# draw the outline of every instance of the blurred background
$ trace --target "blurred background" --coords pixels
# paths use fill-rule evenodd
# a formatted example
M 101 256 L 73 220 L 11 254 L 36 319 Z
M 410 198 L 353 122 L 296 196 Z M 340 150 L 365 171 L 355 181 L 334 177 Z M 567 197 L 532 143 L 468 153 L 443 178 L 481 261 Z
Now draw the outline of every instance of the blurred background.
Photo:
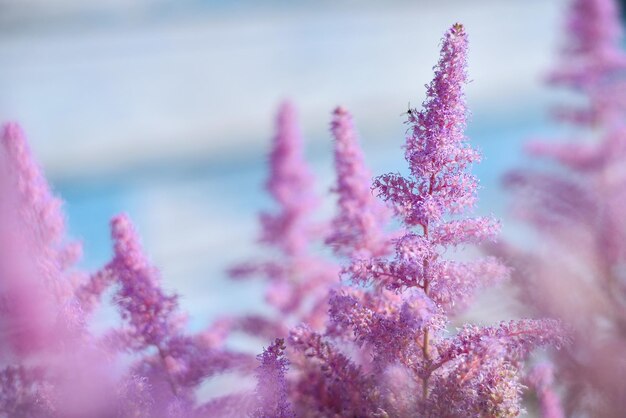
M 483 184 L 478 211 L 505 217 L 506 197 L 498 183 L 504 171 L 524 163 L 521 146 L 528 138 L 553 134 L 556 128 L 549 121 L 547 110 L 558 94 L 541 83 L 553 60 L 563 22 L 564 0 L 515 0 L 312 1 L 305 2 L 234 0 L 110 0 L 104 3 L 75 0 L 0 0 L 0 120 L 18 120 L 26 129 L 34 151 L 58 194 L 65 200 L 72 235 L 85 243 L 85 266 L 93 270 L 106 262 L 110 254 L 108 222 L 115 213 L 128 212 L 137 224 L 150 257 L 162 270 L 165 286 L 180 293 L 182 306 L 190 312 L 192 328 L 202 327 L 218 313 L 254 309 L 263 298 L 258 284 L 229 283 L 223 271 L 234 262 L 254 257 L 258 211 L 272 207 L 262 188 L 275 108 L 282 98 L 292 98 L 299 108 L 309 159 L 317 176 L 319 192 L 332 201 L 327 192 L 333 179 L 329 115 L 339 103 L 353 112 L 373 174 L 403 170 L 404 110 L 421 103 L 437 59 L 440 37 L 457 20 L 466 25 L 471 41 L 468 95 L 472 115 L 468 135 L 484 154 L 484 161 L 476 170 Z M 505 234 L 514 233 L 505 222 Z

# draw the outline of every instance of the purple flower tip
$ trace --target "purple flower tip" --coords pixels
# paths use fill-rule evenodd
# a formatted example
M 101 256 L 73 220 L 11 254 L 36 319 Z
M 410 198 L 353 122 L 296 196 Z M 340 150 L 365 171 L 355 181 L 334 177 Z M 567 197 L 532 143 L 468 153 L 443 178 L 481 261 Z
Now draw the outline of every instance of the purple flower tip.
M 333 113 L 333 118 L 331 124 L 331 131 L 335 141 L 335 148 L 334 152 L 337 181 L 334 191 L 338 194 L 338 201 L 339 211 L 332 223 L 332 232 L 325 241 L 332 246 L 336 253 L 344 255 L 359 255 L 364 256 L 384 254 L 388 249 L 388 238 L 382 230 L 389 217 L 388 209 L 371 193 L 371 174 L 365 164 L 364 157 L 359 145 L 351 114 L 344 108 L 338 106 Z
M 285 376 L 289 363 L 284 354 L 285 348 L 285 344 L 283 338 L 278 338 L 261 354 L 257 358 L 261 363 L 257 370 L 257 376 L 258 382 L 256 390 L 257 396 L 258 406 L 252 415 L 255 418 L 262 418 L 273 417 L 280 418 L 295 417 L 287 398 L 287 388 Z

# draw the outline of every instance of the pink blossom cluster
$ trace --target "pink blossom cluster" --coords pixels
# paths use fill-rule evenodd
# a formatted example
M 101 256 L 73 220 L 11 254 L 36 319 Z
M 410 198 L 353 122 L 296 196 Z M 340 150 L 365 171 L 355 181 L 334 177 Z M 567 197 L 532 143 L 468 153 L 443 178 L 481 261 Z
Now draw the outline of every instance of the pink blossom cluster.
M 295 310 L 285 310 L 281 304 L 274 304 L 283 324 L 295 318 L 300 321 L 287 328 L 286 351 L 280 350 L 282 339 L 271 345 L 262 356 L 257 393 L 269 416 L 420 416 L 437 417 L 490 416 L 518 416 L 522 410 L 522 394 L 526 378 L 524 362 L 535 348 L 542 346 L 560 347 L 567 338 L 556 320 L 526 319 L 488 326 L 468 325 L 459 330 L 450 329 L 450 321 L 471 303 L 472 296 L 482 288 L 506 279 L 511 270 L 491 255 L 474 261 L 459 261 L 450 255 L 462 252 L 464 247 L 494 239 L 500 224 L 490 218 L 463 216 L 476 200 L 477 179 L 469 172 L 472 163 L 479 161 L 479 154 L 470 147 L 464 134 L 467 113 L 463 90 L 466 81 L 467 36 L 462 25 L 454 25 L 445 35 L 439 60 L 422 109 L 408 109 L 405 154 L 409 167 L 409 176 L 390 172 L 370 180 L 351 115 L 341 106 L 332 113 L 331 130 L 335 146 L 337 213 L 322 230 L 326 235 L 310 234 L 311 228 L 300 232 L 307 240 L 303 253 L 285 252 L 286 240 L 299 225 L 312 224 L 309 208 L 310 200 L 287 194 L 279 196 L 268 187 L 278 206 L 273 218 L 292 230 L 271 231 L 263 220 L 261 242 L 273 248 L 280 258 L 280 268 L 270 267 L 273 261 L 240 265 L 231 271 L 235 277 L 259 275 L 294 296 L 302 286 L 309 286 L 308 298 L 317 299 L 316 289 L 324 289 L 323 309 L 301 297 L 291 297 Z M 292 126 L 294 114 L 289 104 L 280 107 L 276 137 L 270 163 L 299 169 L 299 174 L 271 167 L 269 185 L 286 184 L 310 177 L 300 152 L 276 152 L 286 148 L 282 141 L 291 141 L 290 150 L 302 150 L 301 135 Z M 311 248 L 324 241 L 340 259 L 342 281 L 334 272 L 323 282 L 312 276 Z M 268 357 L 275 366 L 274 374 L 267 374 L 265 367 Z M 311 184 L 300 182 L 298 193 L 304 193 Z M 401 228 L 393 230 L 390 221 L 394 216 Z
M 554 356 L 554 387 L 550 388 L 553 372 L 537 371 L 531 379 L 545 417 L 576 416 L 621 417 L 626 407 L 626 386 L 623 381 L 626 365 L 623 354 L 626 350 L 626 279 L 624 272 L 626 257 L 626 223 L 623 216 L 626 205 L 626 135 L 624 91 L 626 84 L 626 54 L 622 49 L 622 30 L 618 5 L 614 0 L 571 0 L 564 49 L 554 74 L 560 75 L 554 79 L 580 94 L 588 106 L 574 121 L 582 130 L 576 131 L 578 137 L 559 142 L 534 142 L 529 145 L 530 155 L 552 162 L 552 169 L 520 170 L 509 173 L 505 180 L 507 187 L 513 191 L 515 214 L 533 228 L 536 238 L 531 246 L 521 244 L 501 246 L 498 252 L 506 255 L 516 269 L 514 279 L 527 312 L 561 319 L 570 330 L 574 343 Z M 558 392 L 563 400 L 563 411 L 557 412 Z
M 626 102 L 623 98 L 626 88 L 622 75 L 626 70 L 626 57 L 619 48 L 623 31 L 619 18 L 619 6 L 617 0 L 571 0 L 570 9 L 566 23 L 566 35 L 563 44 L 560 62 L 550 74 L 549 81 L 557 86 L 564 86 L 583 94 L 583 101 L 580 105 L 559 106 L 556 110 L 556 116 L 582 125 L 611 123 L 617 120 L 623 119 Z
M 17 125 L 8 124 L 2 135 L 2 169 L 7 171 L 3 177 L 2 236 L 1 339 L 0 415 L 10 417 L 60 417 L 113 416 L 127 417 L 192 416 L 198 405 L 195 399 L 195 390 L 202 381 L 219 373 L 233 370 L 254 371 L 255 361 L 250 356 L 225 349 L 213 335 L 218 330 L 210 329 L 195 335 L 184 331 L 184 315 L 179 311 L 176 297 L 163 291 L 160 285 L 158 271 L 144 255 L 133 226 L 124 214 L 111 220 L 111 235 L 114 242 L 114 258 L 99 271 L 90 274 L 73 267 L 80 254 L 80 246 L 66 239 L 60 201 L 54 197 L 40 169 L 33 160 L 22 132 Z M 89 328 L 92 315 L 108 289 L 112 290 L 111 303 L 117 308 L 121 319 L 118 326 L 98 336 Z
M 469 170 L 481 158 L 465 136 L 468 37 L 463 26 L 455 23 L 445 34 L 438 63 L 421 109 L 408 109 L 405 155 L 408 174 L 388 173 L 371 179 L 350 114 L 342 106 L 333 111 L 331 127 L 335 150 L 337 213 L 325 223 L 315 219 L 318 198 L 313 191 L 313 177 L 304 160 L 303 144 L 293 104 L 284 103 L 278 111 L 277 129 L 269 159 L 270 173 L 265 187 L 275 202 L 275 210 L 262 213 L 259 243 L 273 253 L 231 268 L 233 279 L 260 277 L 267 281 L 266 300 L 273 310 L 266 315 L 219 318 L 204 332 L 188 333 L 176 295 L 162 289 L 159 272 L 145 255 L 135 230 L 126 214 L 111 219 L 112 259 L 97 272 L 89 273 L 76 267 L 81 246 L 67 239 L 61 207 L 31 155 L 24 135 L 17 125 L 6 125 L 1 142 L 0 268 L 0 417 L 320 417 L 343 416 L 366 417 L 513 417 L 521 414 L 524 382 L 531 382 L 547 411 L 555 410 L 549 375 L 536 370 L 528 376 L 524 362 L 537 347 L 561 347 L 568 340 L 558 321 L 550 319 L 522 319 L 489 325 L 467 324 L 456 330 L 450 325 L 481 289 L 506 279 L 512 271 L 494 256 L 460 261 L 465 247 L 495 240 L 500 224 L 491 218 L 468 216 L 476 200 L 478 180 Z M 202 398 L 200 386 L 223 373 L 256 378 L 255 388 L 238 388 L 226 395 Z M 100 334 L 89 326 L 100 304 L 112 304 L 120 315 L 118 324 Z M 266 348 L 256 357 L 230 348 L 229 337 L 242 331 L 263 341 Z M 321 245 L 330 247 L 334 256 L 320 255 Z

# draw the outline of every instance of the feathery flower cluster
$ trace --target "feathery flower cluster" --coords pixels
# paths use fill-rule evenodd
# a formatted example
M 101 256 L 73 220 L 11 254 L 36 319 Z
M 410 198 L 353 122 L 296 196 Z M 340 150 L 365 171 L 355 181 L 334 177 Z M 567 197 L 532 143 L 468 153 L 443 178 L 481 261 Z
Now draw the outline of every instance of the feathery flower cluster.
M 256 392 L 259 399 L 259 405 L 252 415 L 259 418 L 268 417 L 284 418 L 295 417 L 287 400 L 287 390 L 285 376 L 288 364 L 284 354 L 285 346 L 283 339 L 277 338 L 274 343 L 267 348 L 258 358 L 261 363 L 257 370 L 257 377 L 258 381 Z
M 386 208 L 374 200 L 349 114 L 342 107 L 334 111 L 331 128 L 334 138 L 339 210 L 327 241 L 336 253 L 349 259 L 342 275 L 353 283 L 329 291 L 329 320 L 323 333 L 313 329 L 306 323 L 290 331 L 288 343 L 292 372 L 288 379 L 291 404 L 297 416 L 468 416 L 516 416 L 521 412 L 522 362 L 534 348 L 563 342 L 558 322 L 546 320 L 520 320 L 489 327 L 468 326 L 456 333 L 448 332 L 449 317 L 464 308 L 479 287 L 505 279 L 509 270 L 492 256 L 472 263 L 443 258 L 444 251 L 494 238 L 499 224 L 487 218 L 461 218 L 461 214 L 474 203 L 477 181 L 469 172 L 469 166 L 480 157 L 467 143 L 464 133 L 466 114 L 463 86 L 467 80 L 466 69 L 467 36 L 462 25 L 453 25 L 444 38 L 441 56 L 422 111 L 408 110 L 408 130 L 405 154 L 410 170 L 410 177 L 391 173 L 374 179 L 373 188 L 407 229 L 393 235 L 385 232 Z
M 39 167 L 30 158 L 30 151 L 20 127 L 15 124 L 7 124 L 2 135 L 2 179 L 0 185 L 3 197 L 0 209 L 2 215 L 0 243 L 2 256 L 0 267 L 3 280 L 2 293 L 3 327 L 9 327 L 3 333 L 15 349 L 32 351 L 44 347 L 50 343 L 56 332 L 62 332 L 58 328 L 73 325 L 80 319 L 75 315 L 71 298 L 72 288 L 79 275 L 71 268 L 82 252 L 79 244 L 64 241 L 64 221 L 60 208 L 62 203 L 52 195 Z M 50 311 L 55 305 L 63 308 L 58 312 Z M 39 298 L 33 298 L 31 293 L 37 293 Z
M 334 110 L 331 131 L 335 141 L 335 165 L 337 177 L 337 185 L 335 191 L 338 196 L 338 213 L 332 222 L 332 232 L 326 239 L 326 243 L 332 246 L 336 253 L 347 256 L 375 256 L 384 254 L 388 252 L 388 238 L 385 233 L 384 227 L 390 215 L 389 210 L 371 194 L 371 175 L 364 163 L 364 157 L 358 143 L 352 117 L 344 107 L 339 107 Z
M 622 29 L 619 17 L 619 8 L 616 0 L 572 0 L 566 26 L 567 35 L 562 50 L 562 60 L 548 78 L 553 84 L 570 88 L 583 94 L 586 103 L 578 107 L 560 107 L 556 109 L 556 116 L 582 125 L 607 123 L 624 117 L 626 113 L 626 102 L 622 97 L 626 91 L 626 84 L 623 80 L 626 69 L 626 56 L 620 49 Z
M 619 17 L 619 8 L 616 0 L 572 0 L 566 27 L 567 34 L 563 48 L 561 61 L 549 78 L 550 83 L 570 88 L 583 94 L 586 103 L 578 107 L 560 107 L 555 110 L 557 117 L 579 124 L 601 124 L 624 118 L 626 111 L 626 102 L 622 97 L 626 89 L 623 77 L 626 67 L 626 57 L 620 49 L 622 29 Z
M 231 276 L 236 279 L 247 278 L 256 274 L 265 276 L 269 283 L 266 299 L 270 304 L 278 309 L 281 316 L 291 316 L 291 321 L 273 321 L 266 318 L 250 317 L 233 321 L 233 328 L 255 333 L 268 328 L 272 331 L 280 330 L 280 334 L 284 334 L 288 326 L 304 320 L 319 328 L 325 322 L 325 298 L 328 286 L 337 281 L 337 268 L 331 263 L 317 256 L 311 251 L 311 247 L 320 234 L 319 225 L 315 225 L 311 217 L 318 201 L 313 190 L 313 179 L 303 156 L 303 142 L 298 125 L 295 107 L 290 102 L 285 102 L 279 108 L 276 126 L 277 130 L 269 160 L 270 176 L 265 186 L 278 205 L 277 213 L 262 213 L 260 219 L 262 227 L 260 242 L 276 249 L 279 257 L 262 262 L 252 262 L 239 265 L 230 270 Z M 263 322 L 266 326 L 258 327 L 250 327 L 250 322 Z
M 493 328 L 472 327 L 455 335 L 446 335 L 447 316 L 459 311 L 468 303 L 477 288 L 506 278 L 509 270 L 492 257 L 474 262 L 462 262 L 442 258 L 446 248 L 492 239 L 498 230 L 497 222 L 484 218 L 453 218 L 475 203 L 477 180 L 468 170 L 471 164 L 479 160 L 479 154 L 467 144 L 464 132 L 467 113 L 463 91 L 467 79 L 466 68 L 467 36 L 462 25 L 456 24 L 448 31 L 443 41 L 440 61 L 435 68 L 435 76 L 427 89 L 427 98 L 421 111 L 412 108 L 407 112 L 409 125 L 405 154 L 410 170 L 409 178 L 398 174 L 385 174 L 375 179 L 373 186 L 380 197 L 390 205 L 407 229 L 402 236 L 393 240 L 396 252 L 392 256 L 355 260 L 343 272 L 356 283 L 373 283 L 373 290 L 336 292 L 330 301 L 331 319 L 339 330 L 351 331 L 358 345 L 371 351 L 374 363 L 367 367 L 383 375 L 391 366 L 400 366 L 422 396 L 410 396 L 402 402 L 407 411 L 423 416 L 462 416 L 469 411 L 488 416 L 515 416 L 519 411 L 521 386 L 517 380 L 520 362 L 531 348 L 559 341 L 557 324 L 549 321 L 522 321 Z M 383 394 L 369 412 L 384 411 L 392 416 L 396 405 L 388 404 Z
M 312 231 L 308 215 L 314 210 L 318 200 L 312 190 L 313 178 L 303 158 L 303 144 L 297 120 L 296 110 L 290 102 L 284 102 L 278 112 L 277 125 L 277 132 L 272 149 L 269 166 L 271 171 L 266 187 L 271 196 L 275 199 L 279 206 L 278 214 L 265 213 L 261 214 L 261 222 L 263 226 L 261 241 L 279 248 L 284 254 L 289 256 L 298 255 L 306 251 Z
M 559 318 L 571 328 L 574 343 L 555 357 L 557 380 L 564 390 L 564 416 L 621 416 L 626 405 L 626 388 L 621 377 L 626 371 L 626 363 L 619 360 L 626 347 L 626 290 L 623 266 L 626 261 L 626 224 L 623 218 L 623 210 L 626 205 L 626 172 L 623 167 L 626 156 L 626 130 L 623 92 L 626 85 L 626 55 L 621 49 L 621 27 L 617 2 L 610 0 L 572 0 L 565 52 L 556 72 L 564 84 L 584 94 L 590 105 L 588 116 L 576 118 L 575 122 L 594 128 L 593 138 L 559 143 L 532 143 L 529 148 L 533 156 L 546 158 L 558 166 L 558 170 L 546 171 L 517 170 L 506 177 L 506 185 L 513 190 L 516 213 L 537 231 L 541 244 L 528 248 L 500 248 L 517 268 L 515 282 L 520 286 L 522 300 L 537 314 Z M 544 388 L 535 385 L 543 408 L 554 409 L 544 405 Z M 556 396 L 550 395 L 549 403 L 555 402 Z
M 111 223 L 114 252 L 114 259 L 92 277 L 71 267 L 79 256 L 78 247 L 67 240 L 59 200 L 53 196 L 47 183 L 31 156 L 24 136 L 18 125 L 10 124 L 4 128 L 2 139 L 2 169 L 7 171 L 2 179 L 2 236 L 1 285 L 2 311 L 1 331 L 2 357 L 0 376 L 0 415 L 10 417 L 72 417 L 77 416 L 156 417 L 192 416 L 198 408 L 193 393 L 204 379 L 228 370 L 253 371 L 254 361 L 248 355 L 229 352 L 204 335 L 186 335 L 182 329 L 183 317 L 177 310 L 176 298 L 165 294 L 160 288 L 157 271 L 145 258 L 129 219 L 125 216 L 115 217 Z M 89 330 L 89 317 L 108 286 L 114 289 L 113 304 L 119 311 L 123 324 L 99 337 Z
M 514 417 L 522 411 L 521 400 L 524 361 L 536 347 L 562 344 L 564 339 L 557 321 L 528 319 L 491 326 L 466 325 L 456 332 L 448 328 L 453 317 L 467 306 L 480 288 L 507 278 L 510 270 L 493 257 L 461 262 L 447 256 L 466 246 L 492 240 L 500 229 L 498 223 L 487 217 L 463 217 L 475 201 L 478 181 L 469 171 L 480 155 L 470 147 L 464 133 L 467 111 L 465 101 L 467 38 L 464 27 L 457 23 L 445 33 L 440 58 L 422 110 L 409 109 L 405 155 L 410 175 L 388 174 L 377 177 L 372 185 L 349 112 L 337 107 L 332 120 L 337 177 L 338 213 L 324 228 L 312 221 L 316 201 L 292 104 L 281 105 L 270 161 L 270 176 L 265 186 L 277 204 L 277 211 L 261 214 L 261 243 L 275 250 L 276 257 L 233 267 L 232 277 L 265 276 L 268 282 L 267 301 L 276 308 L 275 315 L 221 318 L 200 334 L 189 334 L 176 296 L 161 289 L 159 273 L 145 255 L 128 216 L 120 215 L 112 219 L 113 260 L 91 275 L 73 268 L 79 254 L 78 247 L 66 239 L 60 206 L 33 160 L 20 129 L 8 124 L 3 134 L 0 215 L 0 310 L 0 415 L 14 417 L 72 417 L 95 416 L 176 418 L 191 417 L 314 417 L 331 416 Z M 225 372 L 257 377 L 257 387 L 206 400 L 199 397 L 199 387 L 210 378 Z M 243 331 L 273 342 L 256 358 L 228 349 L 228 339 L 233 331 Z M 100 304 L 109 302 L 119 311 L 120 323 L 99 336 L 90 329 L 91 317 Z M 311 247 L 323 241 L 342 259 L 344 284 L 340 285 L 340 264 L 317 257 Z M 542 376 L 532 378 L 548 406 L 547 380 Z M 387 222 L 392 214 L 402 223 L 401 231 L 389 232 Z

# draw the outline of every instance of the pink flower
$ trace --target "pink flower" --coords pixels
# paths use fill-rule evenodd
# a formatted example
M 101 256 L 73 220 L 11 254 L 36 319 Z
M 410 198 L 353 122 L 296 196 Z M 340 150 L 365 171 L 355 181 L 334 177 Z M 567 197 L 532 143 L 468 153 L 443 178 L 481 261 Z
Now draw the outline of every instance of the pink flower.
M 46 345 L 53 345 L 60 341 L 59 333 L 67 337 L 81 327 L 79 308 L 72 294 L 77 282 L 83 278 L 82 273 L 73 269 L 73 265 L 81 255 L 80 245 L 67 241 L 64 218 L 61 211 L 61 201 L 53 195 L 39 167 L 33 159 L 24 134 L 18 124 L 8 124 L 3 128 L 0 154 L 2 169 L 0 184 L 2 195 L 0 206 L 0 275 L 3 281 L 0 291 L 0 309 L 2 316 L 0 327 L 12 348 L 24 354 L 46 349 Z
M 123 214 L 113 218 L 111 222 L 111 234 L 114 241 L 114 257 L 108 268 L 111 274 L 119 282 L 120 288 L 114 298 L 116 304 L 120 309 L 123 319 L 129 322 L 128 337 L 134 340 L 131 344 L 139 348 L 153 345 L 159 347 L 165 343 L 168 337 L 177 333 L 180 325 L 180 317 L 176 317 L 177 301 L 175 296 L 165 295 L 161 289 L 159 283 L 158 271 L 152 267 L 144 257 L 138 238 L 128 217 Z
M 465 326 L 461 331 L 448 336 L 449 317 L 465 307 L 477 290 L 507 277 L 510 271 L 495 257 L 463 262 L 446 258 L 446 253 L 466 245 L 493 240 L 499 229 L 498 223 L 488 218 L 460 218 L 464 211 L 474 204 L 478 180 L 469 172 L 471 164 L 479 160 L 479 155 L 468 144 L 464 134 L 466 111 L 463 87 L 467 80 L 466 68 L 467 38 L 463 27 L 457 23 L 446 33 L 434 78 L 427 88 L 427 97 L 421 112 L 411 108 L 408 113 L 409 128 L 405 152 L 411 175 L 387 174 L 374 179 L 374 186 L 380 197 L 390 205 L 407 230 L 398 238 L 386 238 L 395 248 L 395 254 L 354 251 L 349 265 L 343 271 L 357 285 L 371 285 L 364 288 L 348 287 L 330 293 L 330 318 L 325 337 L 302 326 L 292 333 L 289 341 L 303 357 L 294 356 L 293 364 L 299 373 L 295 379 L 295 408 L 314 409 L 325 415 L 388 416 L 399 411 L 406 415 L 435 417 L 486 416 L 516 417 L 521 411 L 521 368 L 524 360 L 536 347 L 562 344 L 561 330 L 557 321 L 539 320 L 512 321 L 496 327 Z M 359 218 L 345 216 L 346 208 L 354 208 L 353 213 L 367 212 L 368 206 L 356 203 L 354 187 L 362 182 L 351 181 L 355 170 L 343 160 L 338 163 L 340 200 L 339 228 Z M 339 232 L 339 239 L 347 250 L 359 248 L 367 234 L 376 230 L 376 223 L 370 223 L 365 228 Z M 397 367 L 404 371 L 409 392 L 393 397 L 383 386 L 390 371 Z M 338 111 L 335 125 L 344 141 L 353 137 L 343 111 Z
M 309 244 L 311 233 L 311 226 L 308 218 L 313 209 L 317 206 L 317 199 L 313 191 L 313 178 L 303 157 L 303 144 L 295 108 L 290 102 L 284 102 L 280 106 L 276 123 L 277 131 L 269 158 L 270 176 L 266 184 L 266 188 L 278 205 L 278 212 L 261 214 L 261 220 L 263 228 L 261 241 L 278 248 L 287 255 L 292 256 L 302 254 Z
M 285 345 L 283 339 L 277 338 L 263 353 L 257 357 L 261 364 L 257 370 L 257 377 L 258 381 L 256 391 L 259 405 L 251 416 L 260 418 L 271 417 L 281 418 L 295 417 L 287 398 L 287 389 L 285 375 L 288 368 L 289 362 L 284 356 Z
M 582 107 L 563 107 L 555 109 L 557 116 L 583 125 L 613 123 L 623 118 L 626 111 L 626 101 L 623 97 L 626 90 L 624 75 L 626 68 L 626 55 L 622 50 L 622 31 L 618 2 L 614 0 L 572 0 L 566 25 L 566 37 L 559 64 L 549 77 L 552 83 L 565 86 L 586 95 L 587 104 Z
M 338 213 L 333 220 L 331 226 L 332 232 L 326 239 L 326 243 L 331 245 L 336 253 L 344 255 L 376 256 L 385 254 L 388 250 L 388 243 L 389 237 L 383 231 L 389 217 L 389 211 L 373 195 L 371 189 L 371 174 L 365 165 L 364 158 L 359 146 L 351 115 L 343 107 L 337 107 L 333 113 L 333 120 L 331 124 L 331 131 L 335 140 L 335 164 L 337 179 L 337 184 L 333 190 L 338 196 Z
M 261 213 L 261 243 L 275 250 L 275 255 L 265 260 L 243 263 L 233 267 L 229 271 L 230 276 L 237 279 L 260 275 L 268 281 L 266 296 L 267 302 L 280 311 L 281 319 L 272 321 L 271 329 L 286 329 L 304 320 L 317 329 L 322 327 L 327 317 L 325 305 L 328 288 L 338 280 L 338 267 L 314 253 L 312 248 L 318 238 L 319 232 L 312 218 L 312 213 L 317 205 L 317 199 L 313 191 L 312 177 L 303 156 L 303 144 L 296 118 L 296 111 L 291 103 L 285 102 L 279 108 L 276 126 L 276 132 L 269 159 L 270 175 L 266 184 L 268 191 L 279 207 L 273 212 Z
M 514 194 L 514 212 L 533 229 L 538 235 L 532 246 L 500 246 L 496 251 L 507 256 L 514 265 L 514 282 L 518 285 L 520 298 L 534 315 L 560 318 L 571 330 L 573 344 L 556 355 L 554 361 L 563 389 L 563 415 L 619 416 L 624 408 L 624 385 L 619 382 L 626 369 L 623 365 L 607 360 L 626 348 L 626 340 L 622 333 L 613 331 L 624 327 L 624 303 L 626 296 L 622 272 L 626 254 L 626 226 L 622 216 L 626 202 L 626 172 L 623 167 L 626 147 L 626 133 L 624 127 L 626 80 L 626 56 L 622 49 L 622 30 L 617 2 L 610 0 L 572 0 L 562 57 L 551 81 L 583 94 L 586 104 L 580 108 L 566 108 L 566 115 L 586 128 L 593 127 L 593 135 L 560 143 L 534 142 L 527 147 L 532 156 L 549 160 L 558 167 L 552 170 L 517 170 L 506 175 L 505 184 Z M 556 393 L 547 393 L 545 409 L 556 401 Z

